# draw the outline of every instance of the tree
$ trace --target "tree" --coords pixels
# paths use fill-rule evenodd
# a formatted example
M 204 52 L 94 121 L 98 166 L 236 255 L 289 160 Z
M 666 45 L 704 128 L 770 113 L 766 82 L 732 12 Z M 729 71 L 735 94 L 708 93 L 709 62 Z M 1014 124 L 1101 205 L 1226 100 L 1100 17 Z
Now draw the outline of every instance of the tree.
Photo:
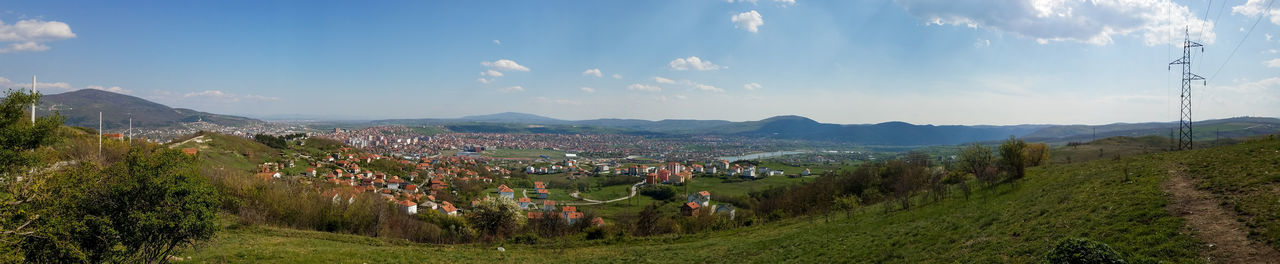
M 150 263 L 163 261 L 173 250 L 212 237 L 218 228 L 217 209 L 221 201 L 213 188 L 198 173 L 195 159 L 175 150 L 160 148 L 156 150 L 135 149 L 129 152 L 123 161 L 106 167 L 93 163 L 82 163 L 51 178 L 40 192 L 49 194 L 46 199 L 40 199 L 33 203 L 34 210 L 47 217 L 41 218 L 35 234 L 19 242 L 26 261 L 39 263 L 100 262 Z
M 55 133 L 63 123 L 63 117 L 57 114 L 39 118 L 33 123 L 26 118 L 30 114 L 26 110 L 31 104 L 39 103 L 40 93 L 8 90 L 0 104 L 0 262 L 21 262 L 9 245 L 18 241 L 23 237 L 34 234 L 33 225 L 42 215 L 28 211 L 30 202 L 37 198 L 38 192 L 32 191 L 43 184 L 44 177 L 39 177 L 34 173 L 23 173 L 40 166 L 40 155 L 34 150 L 55 143 L 59 138 Z
M 991 149 L 987 147 L 975 143 L 961 150 L 959 157 L 959 169 L 974 175 L 976 179 L 985 183 L 988 187 L 993 186 L 996 180 L 994 173 L 990 173 L 989 168 L 993 167 L 995 163 L 995 159 Z
M 853 210 L 857 210 L 861 205 L 861 200 L 859 196 L 853 195 L 842 195 L 834 198 L 834 203 L 837 208 L 841 209 L 846 211 L 846 215 L 847 217 L 851 216 Z
M 1025 176 L 1025 168 L 1027 163 L 1025 151 L 1027 143 L 1010 135 L 1010 138 L 1003 142 L 999 148 L 999 154 L 1001 158 L 1001 164 L 1009 174 L 1008 180 L 1011 184 Z
M 487 198 L 481 200 L 477 206 L 469 213 L 467 219 L 481 234 L 487 237 L 505 238 L 513 234 L 517 230 L 526 222 L 526 218 L 515 202 L 509 199 L 497 199 Z
M 1046 143 L 1032 143 L 1026 145 L 1024 152 L 1027 166 L 1033 167 L 1047 164 L 1049 160 L 1049 154 L 1050 150 Z

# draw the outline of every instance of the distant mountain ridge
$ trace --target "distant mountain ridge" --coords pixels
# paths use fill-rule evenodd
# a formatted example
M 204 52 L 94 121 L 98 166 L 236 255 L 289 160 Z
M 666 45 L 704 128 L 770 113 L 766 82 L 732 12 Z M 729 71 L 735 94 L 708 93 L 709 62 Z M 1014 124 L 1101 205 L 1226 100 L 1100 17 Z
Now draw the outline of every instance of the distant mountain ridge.
M 496 114 L 472 116 L 453 119 L 400 119 L 371 121 L 375 124 L 411 124 L 442 125 L 470 132 L 590 133 L 594 131 L 608 132 L 629 131 L 634 133 L 678 135 L 716 135 L 854 143 L 858 144 L 900 146 L 949 145 L 1002 140 L 1010 136 L 1054 143 L 1064 143 L 1070 141 L 1086 141 L 1094 137 L 1100 138 L 1114 136 L 1138 136 L 1157 135 L 1168 136 L 1169 129 L 1176 129 L 1177 122 L 1094 125 L 973 125 L 919 125 L 896 121 L 873 124 L 837 124 L 821 123 L 802 116 L 788 115 L 772 117 L 757 121 L 736 122 L 720 120 L 659 120 L 617 119 L 565 120 L 524 113 L 505 112 Z M 1252 117 L 1197 121 L 1197 139 L 1209 139 L 1213 136 L 1242 137 L 1280 132 L 1280 119 Z M 520 128 L 521 125 L 547 126 L 534 129 Z
M 98 128 L 98 113 L 103 112 L 103 126 L 107 129 L 116 129 L 128 127 L 129 118 L 133 117 L 133 128 L 161 128 L 174 126 L 184 123 L 203 121 L 226 126 L 240 126 L 262 121 L 250 118 L 235 116 L 215 114 L 182 108 L 173 108 L 141 98 L 112 92 L 94 89 L 83 89 L 64 93 L 44 95 L 38 108 L 37 114 L 42 116 L 50 114 L 50 110 L 55 111 L 66 118 L 66 125 Z

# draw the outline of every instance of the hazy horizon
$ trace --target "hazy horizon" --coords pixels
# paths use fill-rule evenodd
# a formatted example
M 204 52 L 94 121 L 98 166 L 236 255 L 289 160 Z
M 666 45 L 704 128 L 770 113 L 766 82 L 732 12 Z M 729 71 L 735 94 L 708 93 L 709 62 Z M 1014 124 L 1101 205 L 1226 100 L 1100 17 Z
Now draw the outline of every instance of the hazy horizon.
M 1117 1 L 1113 2 L 863 1 L 705 1 L 603 2 L 521 2 L 503 1 L 363 3 L 309 2 L 305 4 L 273 2 L 150 3 L 146 4 L 15 2 L 0 11 L 0 89 L 29 87 L 31 75 L 39 75 L 42 92 L 55 93 L 88 88 L 121 92 L 175 107 L 251 117 L 311 116 L 344 119 L 446 118 L 507 112 L 528 113 L 568 120 L 611 118 L 652 120 L 675 119 L 750 121 L 781 115 L 800 115 L 825 123 L 864 124 L 892 121 L 949 125 L 1085 124 L 1169 122 L 1178 118 L 1178 72 L 1165 67 L 1179 56 L 1184 27 L 1193 40 L 1206 44 L 1205 52 L 1193 52 L 1194 71 L 1208 79 L 1208 87 L 1197 82 L 1193 89 L 1195 120 L 1250 116 L 1280 116 L 1279 40 L 1272 38 L 1280 24 L 1280 10 L 1267 9 L 1265 1 Z

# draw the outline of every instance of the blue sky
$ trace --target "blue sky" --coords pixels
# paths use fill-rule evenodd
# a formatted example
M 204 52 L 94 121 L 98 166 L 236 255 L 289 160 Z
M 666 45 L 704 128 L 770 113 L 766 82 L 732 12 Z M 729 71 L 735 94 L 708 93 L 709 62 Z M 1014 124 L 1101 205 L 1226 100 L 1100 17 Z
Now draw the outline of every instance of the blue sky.
M 1210 79 L 1209 86 L 1195 86 L 1196 119 L 1242 116 L 1280 116 L 1280 39 L 1271 39 L 1280 24 L 1280 7 L 1268 9 L 1266 0 L 1228 1 L 1107 0 L 955 1 L 774 1 L 665 1 L 161 1 L 4 1 L 0 10 L 0 87 L 28 87 L 31 74 L 39 75 L 42 91 L 53 93 L 89 88 L 122 92 L 177 107 L 249 116 L 360 119 L 450 117 L 511 111 L 568 119 L 616 118 L 756 120 L 776 115 L 801 115 L 832 123 L 871 123 L 901 121 L 922 124 L 1091 124 L 1177 120 L 1177 72 L 1165 69 L 1180 53 L 1181 29 L 1190 27 L 1192 38 L 1207 45 L 1205 53 L 1194 53 L 1195 72 Z M 1261 21 L 1242 43 L 1255 21 Z

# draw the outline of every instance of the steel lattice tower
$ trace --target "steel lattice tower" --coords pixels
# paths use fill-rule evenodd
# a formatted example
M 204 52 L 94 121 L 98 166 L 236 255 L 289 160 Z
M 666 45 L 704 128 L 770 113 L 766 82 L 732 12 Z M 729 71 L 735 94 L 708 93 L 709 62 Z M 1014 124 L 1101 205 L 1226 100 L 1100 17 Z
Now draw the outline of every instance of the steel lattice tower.
M 1176 64 L 1180 64 L 1182 68 L 1180 120 L 1178 146 L 1178 150 L 1187 150 L 1192 149 L 1193 143 L 1192 116 L 1191 105 L 1192 101 L 1191 82 L 1195 80 L 1205 80 L 1204 78 L 1191 72 L 1191 50 L 1195 47 L 1200 47 L 1202 53 L 1204 48 L 1202 44 L 1189 40 L 1189 31 L 1184 30 L 1183 54 L 1181 58 L 1170 63 L 1169 68 Z M 1206 86 L 1208 81 L 1205 81 Z

